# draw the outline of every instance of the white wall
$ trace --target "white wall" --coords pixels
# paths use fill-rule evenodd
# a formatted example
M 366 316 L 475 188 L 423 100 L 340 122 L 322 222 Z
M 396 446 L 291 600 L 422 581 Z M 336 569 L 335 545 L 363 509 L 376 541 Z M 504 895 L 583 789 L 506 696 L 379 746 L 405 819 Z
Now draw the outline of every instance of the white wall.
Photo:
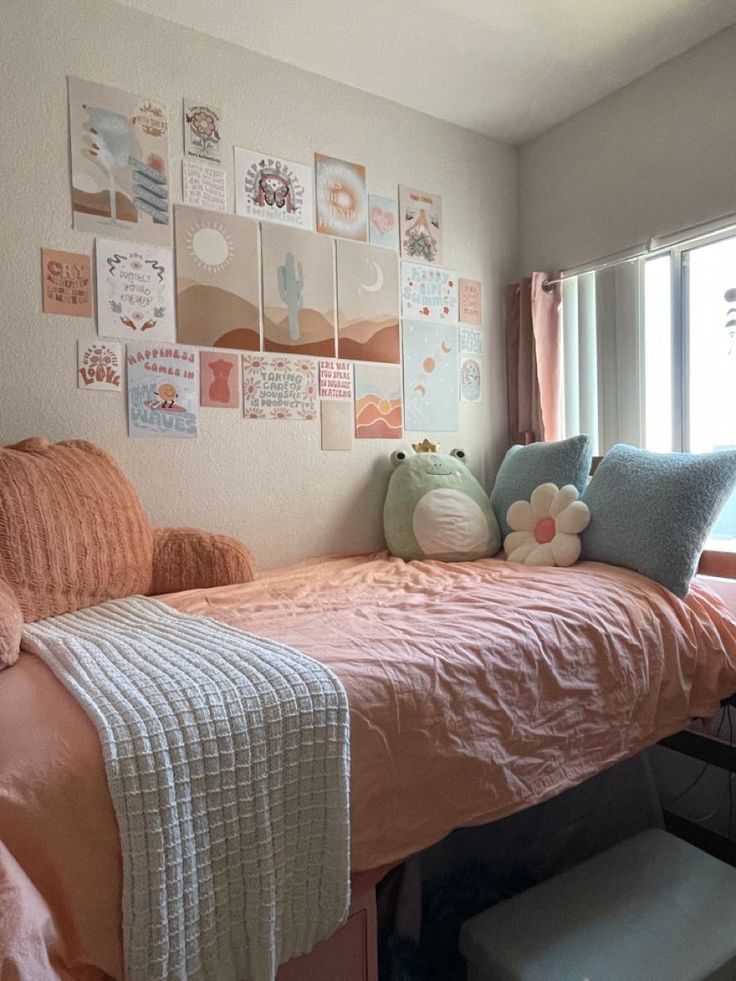
M 236 410 L 201 409 L 199 440 L 128 440 L 124 396 L 76 391 L 76 339 L 94 337 L 94 322 L 41 314 L 40 247 L 90 251 L 92 238 L 71 229 L 65 75 L 71 74 L 160 99 L 168 105 L 172 124 L 170 146 L 175 200 L 179 200 L 182 96 L 201 98 L 223 107 L 228 141 L 310 163 L 315 150 L 366 164 L 370 192 L 392 196 L 400 182 L 444 195 L 445 259 L 464 276 L 483 280 L 486 335 L 486 401 L 481 405 L 461 405 L 461 433 L 440 435 L 443 450 L 462 444 L 469 452 L 472 469 L 487 486 L 504 447 L 506 420 L 501 311 L 501 284 L 513 276 L 517 263 L 517 152 L 511 148 L 389 102 L 105 0 L 20 0 L 3 6 L 0 52 L 3 104 L 15 121 L 5 129 L 0 175 L 4 203 L 0 238 L 0 443 L 11 442 L 33 434 L 92 439 L 110 450 L 133 480 L 154 523 L 192 524 L 237 535 L 253 549 L 258 567 L 265 568 L 313 555 L 366 550 L 382 546 L 381 510 L 393 441 L 360 441 L 349 454 L 321 452 L 318 423 L 245 422 Z
M 632 246 L 654 235 L 668 233 L 736 211 L 736 27 L 731 28 L 674 59 L 555 128 L 522 148 L 520 175 L 521 266 L 523 270 L 570 267 Z

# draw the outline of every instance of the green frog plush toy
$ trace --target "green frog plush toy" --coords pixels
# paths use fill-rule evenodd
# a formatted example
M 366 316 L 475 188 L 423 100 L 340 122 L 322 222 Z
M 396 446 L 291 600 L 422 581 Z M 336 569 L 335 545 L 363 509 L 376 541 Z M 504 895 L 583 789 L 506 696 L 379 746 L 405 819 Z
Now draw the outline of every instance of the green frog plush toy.
M 421 444 L 413 444 L 414 456 L 402 450 L 393 452 L 391 459 L 394 469 L 390 479 L 384 507 L 384 527 L 387 544 L 392 554 L 405 560 L 428 559 L 447 561 L 469 561 L 494 555 L 501 546 L 500 531 L 486 493 L 467 467 L 463 450 L 455 449 L 449 454 L 437 453 L 438 446 L 425 439 Z

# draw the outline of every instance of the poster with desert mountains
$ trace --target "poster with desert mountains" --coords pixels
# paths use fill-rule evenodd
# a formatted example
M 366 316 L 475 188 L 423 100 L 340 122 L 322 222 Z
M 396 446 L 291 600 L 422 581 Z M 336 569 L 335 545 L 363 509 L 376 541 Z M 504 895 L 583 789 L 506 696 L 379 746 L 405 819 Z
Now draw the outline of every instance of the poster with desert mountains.
M 263 320 L 265 351 L 320 357 L 335 357 L 334 274 L 333 240 L 309 231 L 264 222 L 262 229 Z
M 177 339 L 183 344 L 255 351 L 260 350 L 258 239 L 258 223 L 242 217 L 204 210 L 200 208 L 178 205 L 174 207 L 175 227 L 177 288 Z
M 337 240 L 338 347 L 338 357 L 342 359 L 399 364 L 400 358 L 399 298 L 397 255 L 379 247 Z

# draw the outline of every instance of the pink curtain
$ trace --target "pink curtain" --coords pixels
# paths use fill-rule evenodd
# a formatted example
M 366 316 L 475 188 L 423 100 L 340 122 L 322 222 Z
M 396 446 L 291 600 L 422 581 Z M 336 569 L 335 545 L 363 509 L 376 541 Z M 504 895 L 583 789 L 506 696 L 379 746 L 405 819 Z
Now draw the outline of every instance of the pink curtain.
M 562 397 L 562 357 L 559 284 L 555 284 L 549 294 L 542 289 L 544 280 L 556 278 L 551 274 L 538 272 L 531 277 L 507 285 L 505 296 L 507 386 L 508 400 L 508 431 L 510 444 L 559 439 L 563 434 Z

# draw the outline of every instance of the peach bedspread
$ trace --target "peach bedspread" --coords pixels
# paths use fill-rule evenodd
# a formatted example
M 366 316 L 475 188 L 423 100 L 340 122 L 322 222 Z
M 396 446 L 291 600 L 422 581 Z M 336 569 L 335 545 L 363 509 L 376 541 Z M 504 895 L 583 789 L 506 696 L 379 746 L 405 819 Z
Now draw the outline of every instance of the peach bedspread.
M 453 564 L 411 563 L 379 555 L 307 563 L 264 575 L 245 585 L 177 593 L 163 598 L 181 611 L 206 615 L 293 646 L 334 668 L 346 686 L 352 710 L 352 868 L 357 873 L 389 864 L 441 838 L 455 826 L 489 821 L 543 800 L 686 725 L 691 716 L 713 714 L 721 698 L 736 691 L 736 620 L 704 586 L 696 584 L 685 602 L 633 572 L 586 562 L 569 569 L 533 569 L 497 560 Z M 0 979 L 21 979 L 121 977 L 120 910 L 121 871 L 117 832 L 95 730 L 81 709 L 41 662 L 27 654 L 0 675 Z

